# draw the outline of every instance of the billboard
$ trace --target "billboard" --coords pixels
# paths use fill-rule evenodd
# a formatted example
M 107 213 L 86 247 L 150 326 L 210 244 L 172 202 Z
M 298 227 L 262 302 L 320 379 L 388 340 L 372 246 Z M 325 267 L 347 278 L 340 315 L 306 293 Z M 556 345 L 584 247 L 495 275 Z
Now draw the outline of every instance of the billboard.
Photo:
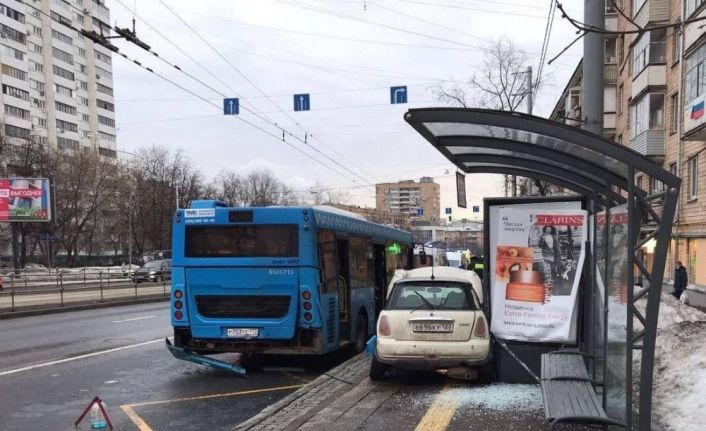
M 50 221 L 52 216 L 51 209 L 51 202 L 50 183 L 48 179 L 44 178 L 0 178 L 0 222 L 46 222 Z
M 535 342 L 576 342 L 577 294 L 585 253 L 585 243 L 587 236 L 587 212 L 580 209 L 558 209 L 555 203 L 537 203 L 533 204 L 503 206 L 497 209 L 497 221 L 490 239 L 491 263 L 491 287 L 492 309 L 491 332 L 500 339 Z

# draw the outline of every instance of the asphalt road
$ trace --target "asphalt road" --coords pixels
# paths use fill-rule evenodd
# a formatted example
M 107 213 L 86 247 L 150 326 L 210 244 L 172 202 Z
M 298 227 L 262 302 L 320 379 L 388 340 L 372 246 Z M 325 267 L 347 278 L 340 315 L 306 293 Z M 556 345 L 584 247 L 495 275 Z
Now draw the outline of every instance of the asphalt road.
M 14 319 L 3 321 L 0 327 L 0 429 L 4 431 L 38 429 L 67 430 L 74 429 L 73 423 L 93 396 L 100 396 L 106 404 L 110 418 L 118 430 L 155 430 L 194 429 L 226 430 L 257 413 L 264 407 L 289 393 L 333 364 L 333 360 L 321 363 L 317 369 L 295 372 L 252 370 L 246 379 L 174 359 L 164 346 L 164 338 L 171 333 L 167 303 L 153 303 Z M 87 421 L 78 429 L 90 429 Z M 297 361 L 288 360 L 287 364 L 296 366 Z

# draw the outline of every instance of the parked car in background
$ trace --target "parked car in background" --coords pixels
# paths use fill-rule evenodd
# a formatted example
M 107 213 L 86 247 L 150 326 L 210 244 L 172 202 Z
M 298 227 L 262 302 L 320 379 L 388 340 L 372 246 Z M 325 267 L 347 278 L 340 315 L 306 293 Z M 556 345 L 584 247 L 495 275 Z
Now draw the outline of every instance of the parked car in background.
M 148 262 L 138 269 L 133 272 L 132 278 L 134 283 L 149 282 L 160 282 L 164 280 L 171 280 L 171 259 L 166 259 L 164 260 L 156 260 Z
M 492 374 L 489 331 L 486 317 L 482 309 L 483 295 L 481 280 L 475 272 L 449 267 L 425 267 L 412 270 L 397 270 L 388 288 L 388 302 L 378 318 L 375 347 L 370 370 L 370 379 L 375 380 L 384 379 L 386 372 L 393 367 L 415 370 L 444 370 L 449 376 L 467 379 L 483 378 L 490 379 Z

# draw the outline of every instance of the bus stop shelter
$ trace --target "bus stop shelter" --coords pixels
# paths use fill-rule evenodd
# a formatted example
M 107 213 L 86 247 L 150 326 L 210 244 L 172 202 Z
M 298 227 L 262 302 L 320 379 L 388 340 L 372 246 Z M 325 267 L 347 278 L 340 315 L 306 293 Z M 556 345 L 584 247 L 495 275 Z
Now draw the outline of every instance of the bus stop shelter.
M 577 348 L 585 352 L 592 380 L 608 417 L 625 424 L 626 429 L 650 430 L 654 357 L 658 315 L 665 267 L 681 180 L 637 152 L 592 133 L 534 116 L 503 111 L 451 108 L 410 109 L 405 115 L 406 121 L 463 172 L 505 174 L 545 181 L 576 193 L 587 200 L 589 216 L 592 220 L 584 268 L 583 300 L 580 309 Z M 635 183 L 638 177 L 647 177 L 648 190 L 642 189 Z M 647 246 L 652 252 L 651 262 L 646 263 L 643 253 Z

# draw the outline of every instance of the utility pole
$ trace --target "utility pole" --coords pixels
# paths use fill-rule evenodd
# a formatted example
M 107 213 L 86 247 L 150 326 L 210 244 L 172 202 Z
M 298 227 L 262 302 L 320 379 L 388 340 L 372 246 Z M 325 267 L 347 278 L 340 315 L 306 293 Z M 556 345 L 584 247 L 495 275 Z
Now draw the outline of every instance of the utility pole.
M 534 89 L 532 67 L 528 65 L 526 72 L 526 88 L 527 114 L 532 115 L 534 99 Z M 517 196 L 517 179 L 516 175 L 512 175 L 511 179 L 512 187 L 512 196 L 515 197 Z M 531 187 L 532 183 L 530 179 L 527 179 L 530 187 Z M 532 194 L 530 189 L 529 195 Z
M 602 34 L 597 32 L 587 32 L 584 38 L 583 53 L 582 101 L 582 129 L 599 135 L 603 135 L 604 55 L 604 38 Z M 603 29 L 605 20 L 605 2 L 594 0 L 584 0 L 584 23 L 589 27 Z

